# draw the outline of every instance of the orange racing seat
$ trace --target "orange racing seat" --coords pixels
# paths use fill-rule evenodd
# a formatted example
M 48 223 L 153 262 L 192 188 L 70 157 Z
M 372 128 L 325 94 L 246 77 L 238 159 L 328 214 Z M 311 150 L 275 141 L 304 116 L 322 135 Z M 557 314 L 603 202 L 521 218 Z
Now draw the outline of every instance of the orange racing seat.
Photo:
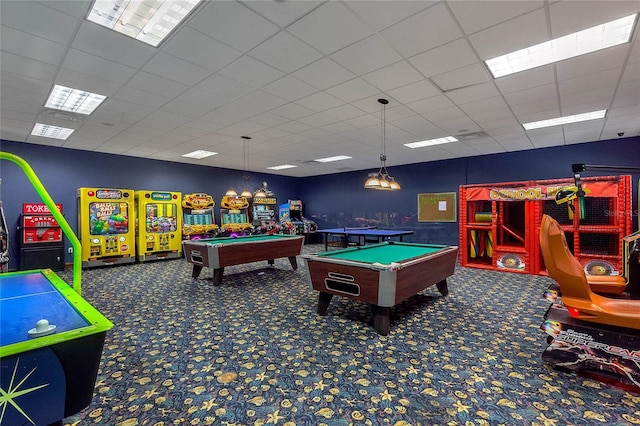
M 573 255 L 567 245 L 564 232 L 556 221 L 548 215 L 543 215 L 540 231 L 540 244 L 545 264 L 550 277 L 560 285 L 563 303 L 572 317 L 582 320 L 597 323 L 640 330 L 640 300 L 618 299 L 610 298 L 594 293 L 591 288 L 582 265 Z

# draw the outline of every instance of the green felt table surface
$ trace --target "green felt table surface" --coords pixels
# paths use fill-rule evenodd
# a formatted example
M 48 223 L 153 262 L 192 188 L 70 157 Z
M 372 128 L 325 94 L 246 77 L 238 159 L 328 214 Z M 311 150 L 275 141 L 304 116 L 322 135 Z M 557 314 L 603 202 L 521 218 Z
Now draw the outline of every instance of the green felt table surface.
M 265 241 L 273 241 L 281 239 L 300 237 L 295 235 L 279 234 L 275 235 L 256 235 L 246 236 L 217 238 L 196 240 L 195 241 L 204 243 L 209 244 L 224 244 L 245 243 Z
M 320 253 L 319 256 L 329 258 L 368 263 L 380 263 L 384 264 L 397 263 L 413 258 L 430 254 L 446 248 L 446 246 L 429 245 L 408 243 L 395 243 L 393 244 L 385 243 L 375 244 L 359 247 Z

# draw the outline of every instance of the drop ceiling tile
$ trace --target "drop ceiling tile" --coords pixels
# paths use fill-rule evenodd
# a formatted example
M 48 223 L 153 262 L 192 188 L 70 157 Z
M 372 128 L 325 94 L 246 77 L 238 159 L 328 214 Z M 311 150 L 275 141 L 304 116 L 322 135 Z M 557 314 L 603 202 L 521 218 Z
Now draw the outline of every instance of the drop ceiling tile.
M 267 112 L 260 114 L 251 118 L 251 121 L 256 122 L 262 124 L 266 126 L 277 126 L 284 123 L 291 121 L 281 116 L 276 115 L 270 112 Z
M 343 49 L 331 55 L 331 58 L 357 75 L 361 75 L 400 61 L 402 58 L 387 42 L 377 35 L 373 35 L 369 37 Z
M 355 75 L 340 65 L 328 58 L 324 58 L 299 70 L 293 73 L 293 76 L 321 90 L 323 90 L 336 85 L 342 83 L 355 77 Z
M 292 137 L 295 141 L 297 134 L 310 129 L 311 126 L 295 121 L 290 121 L 290 122 L 282 124 L 276 127 L 286 132 L 294 134 Z
M 396 50 L 406 57 L 412 56 L 425 51 L 442 45 L 459 38 L 463 36 L 444 5 L 440 3 L 423 11 L 380 32 L 383 38 L 387 40 Z
M 467 114 L 485 113 L 491 111 L 501 110 L 504 111 L 508 111 L 507 105 L 504 100 L 502 96 L 495 96 L 490 98 L 486 98 L 462 104 L 458 104 L 460 109 Z
M 211 71 L 194 64 L 192 64 L 181 59 L 159 51 L 146 65 L 141 68 L 143 71 L 180 83 L 191 86 L 198 83 L 211 75 Z
M 0 61 L 2 64 L 2 70 L 8 72 L 16 74 L 20 74 L 30 78 L 45 81 L 53 81 L 57 71 L 57 67 L 47 63 L 21 56 L 5 51 L 0 51 Z
M 405 1 L 401 0 L 389 1 L 377 1 L 358 0 L 356 1 L 347 1 L 344 3 L 366 22 L 367 26 L 375 31 L 379 31 L 387 27 L 416 14 L 421 11 L 437 3 L 437 1 L 429 1 L 425 0 L 417 1 Z
M 496 84 L 502 93 L 510 93 L 554 83 L 556 81 L 554 65 L 548 65 L 529 70 L 503 77 L 494 80 Z
M 125 86 L 114 94 L 113 98 L 127 102 L 136 105 L 140 105 L 150 107 L 154 109 L 166 104 L 170 99 L 170 98 L 130 86 Z
M 442 92 L 428 80 L 425 79 L 408 85 L 387 91 L 387 93 L 397 101 L 404 104 L 435 96 Z
M 109 97 L 116 93 L 122 86 L 122 84 L 114 83 L 94 76 L 94 75 L 77 72 L 70 69 L 65 68 L 60 70 L 55 80 L 55 84 L 57 84 L 65 86 L 88 91 Z
M 447 3 L 451 9 L 457 21 L 467 34 L 471 34 L 527 13 L 544 7 L 544 2 L 540 0 L 531 1 L 527 0 L 520 0 L 518 1 L 451 1 Z
M 450 99 L 443 95 L 438 95 L 432 97 L 409 103 L 407 106 L 419 114 L 423 114 L 442 109 L 452 107 L 455 105 Z
M 345 120 L 357 117 L 366 114 L 365 112 L 351 105 L 342 105 L 335 108 L 331 108 L 323 112 L 327 115 L 338 120 Z
M 352 102 L 372 96 L 380 92 L 379 90 L 359 77 L 324 90 L 329 94 L 332 95 L 346 102 Z
M 419 73 L 405 61 L 402 61 L 365 75 L 362 78 L 383 92 L 423 80 L 423 76 Z
M 0 44 L 0 48 L 4 51 L 57 66 L 59 66 L 61 60 L 64 56 L 66 49 L 65 45 L 15 29 L 5 25 L 0 26 L 0 40 L 2 40 L 2 44 Z
M 244 55 L 220 71 L 219 74 L 256 88 L 259 88 L 283 76 L 283 73 L 272 67 L 254 59 L 246 55 Z
M 169 113 L 178 116 L 182 116 L 192 118 L 197 118 L 203 114 L 203 110 L 202 107 L 195 104 L 181 101 L 177 99 L 174 99 L 163 106 L 158 110 L 160 111 Z
M 250 9 L 272 22 L 283 28 L 296 21 L 313 10 L 323 3 L 323 1 L 309 1 L 280 2 L 246 1 L 241 1 L 241 3 Z
M 541 9 L 492 27 L 469 36 L 470 43 L 483 61 L 540 43 L 550 39 L 547 29 L 547 23 L 545 11 Z M 510 34 L 506 38 L 505 34 Z
M 99 114 L 105 109 L 109 111 L 116 112 L 124 116 L 141 117 L 145 116 L 152 112 L 155 108 L 142 105 L 139 103 L 133 103 L 115 96 L 107 98 L 104 102 L 93 114 Z M 168 100 L 164 98 L 162 99 L 165 103 Z M 132 95 L 135 96 L 136 92 Z
M 483 99 L 491 98 L 499 95 L 499 93 L 495 86 L 492 82 L 488 82 L 458 89 L 448 91 L 445 95 L 457 104 L 463 104 Z
M 639 12 L 640 8 L 637 1 L 625 1 L 610 0 L 606 1 L 562 1 L 549 5 L 549 13 L 551 21 L 552 38 L 556 38 L 616 19 Z
M 294 101 L 317 92 L 317 89 L 290 75 L 287 75 L 263 87 L 262 90 L 281 97 L 290 101 Z
M 530 103 L 543 99 L 547 99 L 557 97 L 556 88 L 556 84 L 549 84 L 545 85 L 510 93 L 503 95 L 508 103 L 513 106 Z
M 415 136 L 416 140 L 413 142 L 420 140 L 427 140 L 433 134 L 437 134 L 442 131 L 439 128 L 423 117 L 418 115 L 413 115 L 394 121 L 393 124 Z
M 611 103 L 616 87 L 615 85 L 608 85 L 610 86 L 599 87 L 584 91 L 562 94 L 560 98 L 560 102 L 563 110 L 563 114 L 574 114 L 574 112 L 565 111 L 567 107 L 583 105 L 587 104 L 591 104 L 598 110 L 603 109 L 607 109 Z M 586 113 L 590 111 L 582 111 Z
M 173 99 L 177 102 L 196 106 L 201 108 L 201 113 L 203 114 L 208 111 L 212 110 L 225 104 L 230 99 L 196 88 L 192 88 Z
M 559 62 L 555 65 L 557 72 L 558 80 L 564 80 L 579 77 L 585 75 L 613 69 L 621 70 L 628 53 L 628 45 L 618 46 Z
M 631 82 L 636 81 L 637 83 L 640 79 L 640 62 L 636 62 L 628 64 L 624 71 L 622 78 L 622 82 L 626 83 L 627 82 Z
M 157 51 L 157 49 L 145 43 L 138 41 L 89 21 L 82 21 L 80 27 L 76 36 L 73 40 L 71 47 L 91 54 L 95 56 L 99 56 L 131 67 L 138 68 L 144 65 Z
M 39 110 L 43 105 L 43 94 L 39 94 L 25 91 L 20 89 L 9 86 L 2 86 L 0 92 L 2 95 L 0 98 L 0 103 L 3 109 L 10 102 L 17 102 L 21 104 L 31 105 Z
M 573 93 L 577 93 L 608 86 L 616 86 L 620 77 L 621 71 L 619 68 L 605 71 L 593 73 L 574 78 L 558 81 L 558 87 L 560 96 L 562 96 Z
M 409 60 L 421 73 L 427 77 L 433 76 L 469 65 L 477 63 L 478 59 L 466 40 L 462 38 L 459 39 L 415 56 L 409 59 Z
M 242 55 L 241 52 L 216 40 L 209 36 L 189 27 L 182 28 L 161 46 L 161 51 L 182 59 L 186 61 L 204 68 L 210 71 L 217 71 L 230 63 Z
M 140 71 L 131 78 L 127 84 L 127 86 L 153 93 L 160 93 L 167 97 L 171 98 L 175 97 L 184 92 L 190 87 L 187 85 L 173 81 L 167 79 L 144 71 Z
M 241 97 L 254 90 L 251 86 L 219 74 L 215 74 L 194 87 L 195 90 L 200 90 L 218 95 L 225 100 L 232 100 Z
M 295 120 L 306 116 L 313 115 L 314 111 L 297 104 L 293 103 L 289 103 L 269 111 L 274 114 L 279 115 L 286 118 L 290 120 Z
M 326 2 L 321 6 L 288 27 L 287 30 L 300 39 L 325 54 L 330 54 L 340 49 L 364 38 L 372 34 L 372 33 L 351 11 L 342 4 L 338 2 Z
M 277 33 L 280 29 L 275 25 L 242 4 L 234 1 L 206 1 L 188 23 L 188 26 L 214 38 L 242 52 L 246 52 L 252 49 L 269 37 Z
M 285 73 L 289 73 L 299 69 L 323 57 L 323 55 L 285 31 L 281 31 L 249 52 L 250 56 L 259 60 Z
M 74 49 L 70 49 L 65 58 L 62 64 L 62 68 L 86 74 L 115 83 L 125 84 L 136 72 L 136 69 L 123 64 Z
M 298 119 L 297 121 L 312 127 L 322 127 L 330 125 L 335 123 L 339 120 L 324 113 L 314 113 L 314 114 Z
M 540 99 L 534 102 L 524 103 L 517 105 L 512 105 L 512 110 L 520 123 L 525 123 L 547 119 L 556 118 L 561 116 L 560 106 L 556 97 L 548 98 Z
M 467 88 L 487 82 L 492 81 L 483 65 L 478 63 L 464 67 L 442 74 L 430 77 L 432 82 L 444 92 L 453 91 L 459 89 Z
M 15 29 L 29 33 L 39 37 L 60 43 L 65 44 L 69 43 L 73 37 L 77 23 L 77 19 L 59 11 L 48 7 L 44 4 L 31 1 L 30 2 L 14 1 L 2 1 L 2 20 L 3 24 Z
M 297 104 L 304 106 L 314 111 L 319 112 L 342 105 L 343 103 L 342 101 L 335 97 L 323 92 L 319 92 L 314 94 L 296 101 L 296 105 Z

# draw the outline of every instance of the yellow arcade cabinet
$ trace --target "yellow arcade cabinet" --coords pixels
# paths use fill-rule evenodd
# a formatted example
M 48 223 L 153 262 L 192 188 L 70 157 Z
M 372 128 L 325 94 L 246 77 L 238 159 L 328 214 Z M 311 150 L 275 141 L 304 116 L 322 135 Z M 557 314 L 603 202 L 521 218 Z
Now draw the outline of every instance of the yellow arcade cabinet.
M 138 262 L 166 259 L 174 259 L 182 256 L 182 228 L 181 224 L 182 210 L 182 196 L 181 192 L 135 190 L 136 222 L 136 258 Z
M 78 202 L 78 229 L 82 250 L 82 267 L 90 267 L 131 263 L 135 263 L 135 226 L 129 221 L 134 209 L 134 191 L 130 189 L 92 188 L 82 187 L 77 190 Z

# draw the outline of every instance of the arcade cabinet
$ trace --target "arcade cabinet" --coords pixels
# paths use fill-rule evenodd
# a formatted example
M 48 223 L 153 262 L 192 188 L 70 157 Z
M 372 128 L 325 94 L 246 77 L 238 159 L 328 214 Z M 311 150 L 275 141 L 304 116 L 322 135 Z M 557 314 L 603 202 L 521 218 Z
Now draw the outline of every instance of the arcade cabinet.
M 182 215 L 181 199 L 183 195 L 179 192 L 137 190 L 135 194 L 136 218 L 136 258 L 138 262 L 153 260 L 181 258 L 182 253 L 182 229 L 180 219 Z
M 57 271 L 62 271 L 65 267 L 64 245 L 62 229 L 45 204 L 39 203 L 24 203 L 20 217 L 19 227 L 20 233 L 20 270 L 43 269 L 47 268 Z M 56 204 L 57 209 L 62 213 L 62 204 Z
M 82 250 L 82 267 L 90 267 L 131 263 L 135 263 L 135 227 L 130 224 L 130 215 L 134 210 L 134 191 L 129 189 L 87 188 L 83 187 L 77 190 L 78 202 L 78 228 Z
M 293 234 L 305 236 L 305 242 L 307 242 L 310 235 L 316 232 L 318 228 L 317 223 L 304 217 L 302 213 L 302 200 L 288 200 L 288 204 L 282 204 L 279 208 L 279 217 L 281 225 L 290 224 Z
M 222 197 L 220 206 L 221 230 L 221 234 L 226 236 L 239 235 L 243 235 L 251 233 L 252 226 L 249 220 L 249 215 L 248 210 L 249 206 L 249 202 L 246 197 L 238 196 L 225 196 Z
M 219 228 L 215 221 L 214 209 L 215 203 L 211 195 L 203 193 L 193 193 L 191 194 L 185 194 L 182 200 L 182 204 L 184 220 L 184 224 L 182 228 L 183 239 L 190 240 L 212 238 L 216 236 Z
M 255 228 L 255 233 L 278 233 L 280 230 L 280 226 L 278 222 L 278 214 L 277 199 L 274 193 L 267 188 L 267 183 L 263 181 L 263 186 L 254 193 L 251 208 L 252 223 Z

